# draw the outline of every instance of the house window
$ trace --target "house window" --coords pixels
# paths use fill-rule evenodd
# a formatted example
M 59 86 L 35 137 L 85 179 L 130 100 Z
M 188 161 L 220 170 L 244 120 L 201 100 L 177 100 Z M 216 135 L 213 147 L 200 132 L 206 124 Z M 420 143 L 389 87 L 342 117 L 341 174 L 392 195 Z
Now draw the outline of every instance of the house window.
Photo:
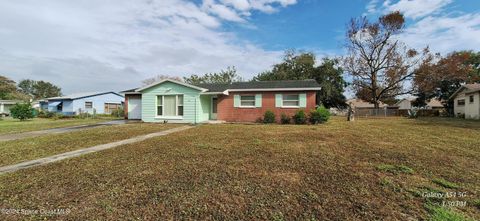
M 120 104 L 110 103 L 105 103 L 104 108 L 104 113 L 107 114 L 111 114 L 113 110 L 116 110 L 120 108 L 121 106 Z
M 183 106 L 184 102 L 183 99 L 183 95 L 159 95 L 161 96 L 157 96 L 157 116 L 183 116 L 183 110 L 184 112 Z
M 255 96 L 253 95 L 243 95 L 241 96 L 240 97 L 240 106 L 243 107 L 255 107 Z
M 299 107 L 299 95 L 297 94 L 283 94 L 282 97 L 282 106 L 285 107 Z
M 93 108 L 93 102 L 85 102 L 85 109 L 89 109 Z
M 457 105 L 460 106 L 464 106 L 465 104 L 465 100 L 463 99 L 459 99 L 461 100 L 457 100 Z
M 177 95 L 177 115 L 179 116 L 183 116 L 183 95 Z
M 469 102 L 472 103 L 474 102 L 474 96 L 472 95 L 470 96 L 469 97 Z

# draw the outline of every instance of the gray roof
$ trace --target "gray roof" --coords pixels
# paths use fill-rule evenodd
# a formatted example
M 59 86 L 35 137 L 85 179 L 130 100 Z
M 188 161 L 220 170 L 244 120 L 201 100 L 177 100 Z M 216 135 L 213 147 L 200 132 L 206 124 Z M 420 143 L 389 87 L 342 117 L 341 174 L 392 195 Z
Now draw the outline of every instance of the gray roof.
M 46 100 L 73 100 L 78 99 L 95 96 L 107 94 L 112 93 L 119 96 L 123 97 L 123 96 L 115 92 L 111 92 L 90 92 L 76 93 L 68 95 L 57 97 L 46 98 L 48 99 Z
M 475 91 L 480 90 L 480 84 L 476 83 L 477 84 L 465 84 L 464 87 L 466 87 L 468 90 L 468 92 L 473 91 Z
M 319 88 L 320 86 L 316 81 L 312 79 L 306 80 L 293 80 L 271 81 L 262 81 L 240 82 L 236 82 L 229 84 L 196 84 L 195 86 L 203 88 L 208 89 L 208 92 L 222 92 L 228 89 L 232 90 L 239 89 L 264 89 L 297 88 Z
M 465 89 L 466 89 L 465 93 L 473 93 L 479 91 L 480 91 L 480 85 L 479 83 L 476 83 L 472 84 L 466 84 L 461 87 L 451 95 L 449 99 L 452 99 L 457 96 L 458 93 Z

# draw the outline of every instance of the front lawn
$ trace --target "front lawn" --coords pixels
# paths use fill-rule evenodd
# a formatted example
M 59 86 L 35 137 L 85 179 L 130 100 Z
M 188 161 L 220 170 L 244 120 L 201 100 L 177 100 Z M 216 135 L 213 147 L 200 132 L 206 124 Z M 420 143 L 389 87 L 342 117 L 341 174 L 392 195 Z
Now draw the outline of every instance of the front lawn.
M 104 220 L 133 219 L 148 220 L 163 219 L 268 220 L 326 220 L 414 220 L 454 218 L 460 220 L 468 218 L 480 220 L 480 122 L 438 118 L 404 119 L 397 118 L 361 120 L 346 122 L 344 118 L 334 118 L 329 124 L 314 126 L 278 125 L 242 125 L 238 124 L 204 125 L 188 130 L 76 158 L 0 176 L 0 208 L 13 209 L 45 210 L 66 209 L 67 213 L 52 217 L 57 219 Z M 7 219 L 41 218 L 45 215 L 14 215 L 2 215 Z M 458 192 L 457 197 L 439 198 L 434 195 Z M 452 207 L 441 207 L 442 202 Z M 466 202 L 465 206 L 453 202 Z
M 166 130 L 177 126 L 179 125 L 167 124 L 156 124 L 134 123 L 132 124 L 110 126 L 105 126 L 66 133 L 46 135 L 38 137 L 4 142 L 0 142 L 0 166 L 4 166 L 21 162 L 49 156 L 75 150 L 126 139 L 141 135 Z
M 74 118 L 64 119 L 54 119 L 36 118 L 24 121 L 19 120 L 8 117 L 0 119 L 0 134 L 4 134 L 17 133 L 48 129 L 64 127 L 83 125 L 88 125 L 113 120 L 118 118 L 103 117 L 94 119 L 89 118 L 87 119 L 78 119 Z

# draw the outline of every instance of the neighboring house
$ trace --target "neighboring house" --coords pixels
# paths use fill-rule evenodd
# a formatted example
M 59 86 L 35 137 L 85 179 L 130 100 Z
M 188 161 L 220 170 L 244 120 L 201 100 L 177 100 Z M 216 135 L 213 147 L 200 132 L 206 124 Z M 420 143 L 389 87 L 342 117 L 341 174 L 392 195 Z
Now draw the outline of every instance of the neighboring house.
M 392 106 L 398 107 L 399 110 L 408 110 L 412 109 L 413 105 L 412 104 L 413 100 L 414 102 L 416 98 L 404 98 L 400 100 L 395 104 Z
M 0 100 L 0 116 L 9 116 L 10 114 L 10 108 L 17 103 L 21 103 L 23 101 L 13 100 Z
M 414 102 L 416 98 L 403 98 L 394 105 L 392 106 L 397 107 L 398 107 L 399 110 L 409 110 L 413 108 L 412 102 Z M 424 108 L 425 109 L 442 109 L 443 107 L 442 103 L 438 100 L 436 99 L 432 99 L 430 100 L 429 100 Z
M 454 101 L 454 111 L 455 115 L 460 116 L 464 115 L 466 119 L 480 119 L 480 84 L 465 84 L 454 93 L 450 98 L 450 99 Z
M 162 122 L 166 121 L 177 123 L 197 123 L 215 120 L 230 122 L 253 122 L 262 117 L 267 110 L 273 111 L 278 121 L 282 112 L 291 116 L 300 109 L 310 110 L 315 108 L 316 92 L 320 90 L 320 85 L 314 80 L 273 81 L 253 82 L 240 82 L 229 84 L 208 84 L 192 85 L 174 80 L 166 79 L 140 88 L 123 91 L 125 95 L 125 117 L 129 119 L 140 119 L 146 122 Z
M 113 110 L 115 110 L 123 106 L 124 96 L 114 92 L 102 92 L 100 93 L 80 93 L 59 97 L 52 97 L 40 102 L 40 107 L 45 110 L 45 106 L 49 112 L 56 112 L 61 113 L 65 115 L 73 115 L 87 112 L 92 114 L 95 109 L 95 113 L 100 114 L 109 114 Z
M 365 101 L 361 99 L 353 98 L 355 99 L 350 99 L 346 101 L 347 105 L 351 106 L 352 108 L 363 109 L 372 109 L 374 108 L 374 104 L 367 101 Z M 383 108 L 388 107 L 388 105 L 380 101 L 379 104 L 379 108 Z

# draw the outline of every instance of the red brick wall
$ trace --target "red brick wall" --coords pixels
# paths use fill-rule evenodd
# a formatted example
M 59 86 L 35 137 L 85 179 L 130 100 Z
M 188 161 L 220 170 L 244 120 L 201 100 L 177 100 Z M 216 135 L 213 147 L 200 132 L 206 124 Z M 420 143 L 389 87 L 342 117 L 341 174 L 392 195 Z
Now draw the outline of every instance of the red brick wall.
M 259 117 L 263 117 L 265 111 L 270 110 L 274 112 L 276 116 L 276 119 L 279 123 L 280 119 L 281 113 L 284 113 L 291 116 L 300 108 L 285 108 L 275 107 L 275 94 L 281 93 L 283 92 L 243 92 L 241 93 L 231 93 L 227 96 L 223 95 L 219 96 L 218 103 L 217 120 L 223 120 L 229 122 L 255 122 Z M 261 93 L 262 95 L 262 107 L 258 108 L 246 108 L 234 107 L 234 94 L 245 95 L 253 95 Z M 307 112 L 315 108 L 316 98 L 316 93 L 313 91 L 304 92 L 303 90 L 298 92 L 286 92 L 282 94 L 290 93 L 295 94 L 302 93 L 306 93 L 307 100 L 306 104 L 308 105 L 304 108 Z

